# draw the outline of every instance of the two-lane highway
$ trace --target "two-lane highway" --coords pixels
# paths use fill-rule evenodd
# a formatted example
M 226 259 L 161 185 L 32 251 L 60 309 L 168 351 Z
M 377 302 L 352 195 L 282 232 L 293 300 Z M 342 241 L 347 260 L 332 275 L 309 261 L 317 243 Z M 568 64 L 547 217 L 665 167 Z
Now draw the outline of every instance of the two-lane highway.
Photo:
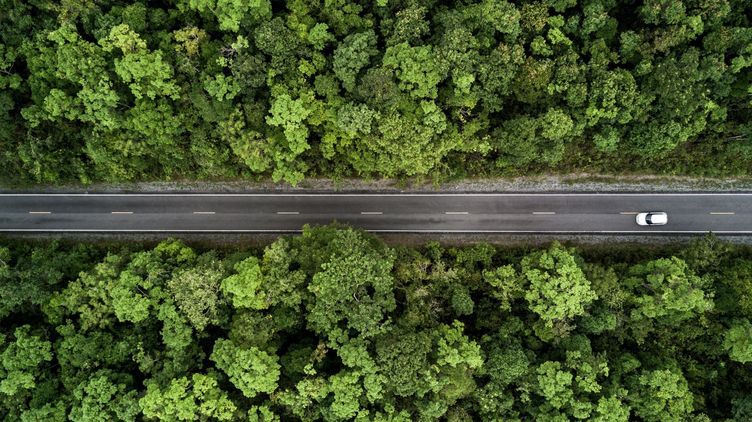
M 669 234 L 714 232 L 718 234 L 752 234 L 752 193 L 548 193 L 396 194 L 305 194 L 301 193 L 279 194 L 232 193 L 110 194 L 79 193 L 61 194 L 0 194 L 0 231 L 11 232 L 297 232 L 306 224 L 326 224 L 336 221 L 375 232 L 494 233 L 616 233 L 639 234 L 660 233 Z M 666 226 L 642 227 L 635 224 L 635 213 L 644 211 L 666 211 L 670 221 Z

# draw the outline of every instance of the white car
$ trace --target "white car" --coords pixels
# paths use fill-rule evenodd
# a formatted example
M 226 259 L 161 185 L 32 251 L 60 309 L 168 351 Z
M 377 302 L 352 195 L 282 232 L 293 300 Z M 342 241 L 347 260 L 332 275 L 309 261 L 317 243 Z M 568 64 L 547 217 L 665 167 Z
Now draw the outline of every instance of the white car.
M 663 225 L 667 224 L 667 214 L 664 212 L 643 212 L 636 215 L 636 223 L 641 226 Z

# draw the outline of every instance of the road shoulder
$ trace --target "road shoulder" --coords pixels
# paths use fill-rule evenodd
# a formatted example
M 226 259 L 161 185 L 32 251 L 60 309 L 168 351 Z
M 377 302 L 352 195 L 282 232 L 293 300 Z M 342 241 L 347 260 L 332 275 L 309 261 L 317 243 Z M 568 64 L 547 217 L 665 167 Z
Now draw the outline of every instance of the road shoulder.
M 429 181 L 413 179 L 408 180 L 388 179 L 353 179 L 335 180 L 322 178 L 306 179 L 297 186 L 269 181 L 191 181 L 187 180 L 105 184 L 79 185 L 6 187 L 0 186 L 0 193 L 32 192 L 37 193 L 82 192 L 115 193 L 156 193 L 179 192 L 231 193 L 252 192 L 278 193 L 315 192 L 366 192 L 370 193 L 425 192 L 459 193 L 472 192 L 752 192 L 752 177 L 736 178 L 703 178 L 680 176 L 568 174 L 509 178 L 473 179 L 434 184 Z

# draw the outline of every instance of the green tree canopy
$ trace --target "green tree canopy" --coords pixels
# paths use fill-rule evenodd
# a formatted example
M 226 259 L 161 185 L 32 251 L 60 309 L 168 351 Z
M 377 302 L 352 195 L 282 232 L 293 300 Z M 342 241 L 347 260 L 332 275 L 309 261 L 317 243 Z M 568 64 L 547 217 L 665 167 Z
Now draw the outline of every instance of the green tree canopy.
M 591 289 L 591 285 L 577 262 L 572 250 L 568 250 L 559 244 L 555 242 L 547 251 L 537 252 L 527 256 L 521 262 L 522 272 L 529 283 L 529 287 L 525 293 L 525 297 L 532 311 L 538 314 L 546 326 L 551 327 L 558 323 L 566 323 L 576 317 L 586 313 L 586 307 L 597 298 L 596 293 Z

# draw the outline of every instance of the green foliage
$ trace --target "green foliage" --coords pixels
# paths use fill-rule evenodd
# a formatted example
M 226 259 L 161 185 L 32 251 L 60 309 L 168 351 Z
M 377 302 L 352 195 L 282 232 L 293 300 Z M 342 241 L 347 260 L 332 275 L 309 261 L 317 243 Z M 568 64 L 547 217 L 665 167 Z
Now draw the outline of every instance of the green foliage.
M 197 330 L 202 331 L 209 324 L 217 324 L 222 300 L 220 293 L 220 285 L 224 274 L 217 264 L 213 262 L 177 272 L 168 282 L 167 286 L 172 295 L 177 306 L 181 312 Z
M 549 250 L 528 255 L 521 262 L 522 272 L 529 283 L 529 287 L 525 294 L 525 298 L 533 312 L 537 313 L 548 327 L 552 327 L 557 323 L 565 323 L 575 317 L 586 313 L 586 307 L 598 297 L 590 287 L 590 283 L 576 261 L 572 250 L 568 250 L 555 242 Z
M 596 409 L 595 408 L 596 414 L 593 419 L 594 421 L 601 422 L 626 422 L 629 420 L 630 408 L 622 403 L 618 398 L 612 396 L 607 398 L 603 397 L 599 399 Z
M 30 333 L 31 327 L 27 325 L 15 329 L 12 342 L 8 343 L 0 355 L 0 362 L 2 366 L 2 379 L 0 379 L 0 393 L 11 396 L 23 389 L 31 389 L 35 387 L 35 382 L 43 362 L 52 360 L 51 346 L 50 342 Z
M 271 6 L 269 2 L 265 0 L 246 1 L 234 0 L 181 0 L 179 6 L 190 8 L 205 13 L 211 13 L 215 15 L 221 30 L 226 30 L 235 32 L 239 31 L 241 22 L 248 18 L 253 18 L 257 19 L 266 18 L 271 15 Z
M 216 74 L 218 75 L 206 77 L 204 81 L 204 87 L 207 92 L 218 101 L 232 100 L 234 98 L 240 93 L 241 88 L 235 81 L 232 76 L 226 76 L 222 74 Z
M 271 147 L 267 139 L 263 139 L 263 134 L 246 129 L 246 124 L 244 115 L 240 110 L 236 110 L 227 117 L 227 119 L 219 124 L 219 134 L 222 140 L 228 142 L 234 155 L 238 157 L 244 166 L 256 173 L 265 171 L 271 168 L 273 159 Z
M 93 422 L 106 422 L 114 419 L 124 421 L 135 421 L 141 410 L 138 405 L 136 392 L 123 383 L 114 383 L 106 374 L 101 374 L 81 383 L 73 392 L 75 401 L 69 415 L 70 420 Z
M 752 166 L 751 121 L 752 35 L 746 2 L 739 0 L 648 0 L 636 3 L 628 0 L 547 0 L 520 2 L 481 0 L 448 3 L 332 0 L 321 4 L 292 0 L 273 4 L 268 0 L 179 0 L 163 3 L 64 0 L 23 2 L 3 0 L 0 32 L 0 182 L 6 184 L 49 184 L 188 179 L 270 179 L 296 184 L 308 177 L 429 177 L 439 182 L 450 178 L 583 171 L 590 173 L 655 173 L 744 177 Z
M 384 336 L 376 345 L 377 362 L 387 378 L 386 387 L 398 396 L 407 397 L 416 394 L 420 395 L 426 393 L 428 389 L 426 378 L 429 372 L 428 361 L 431 350 L 431 339 L 429 333 L 408 333 L 397 336 Z
M 164 62 L 160 51 L 154 52 L 148 52 L 145 41 L 126 24 L 122 24 L 111 28 L 109 36 L 99 41 L 105 51 L 109 52 L 119 48 L 124 56 L 115 59 L 115 72 L 129 87 L 134 96 L 139 100 L 144 95 L 153 100 L 158 95 L 167 96 L 176 100 L 179 96 L 177 86 L 169 80 L 173 77 L 172 69 L 169 64 Z
M 576 419 L 586 419 L 591 417 L 595 406 L 588 394 L 601 393 L 602 387 L 597 380 L 609 374 L 609 369 L 607 364 L 602 358 L 590 355 L 588 350 L 567 350 L 564 363 L 556 361 L 546 361 L 537 368 L 538 392 L 544 399 L 546 403 L 541 406 L 542 415 L 560 415 L 564 414 Z M 616 406 L 618 411 L 621 407 L 618 400 L 610 406 Z M 624 414 L 623 409 L 620 413 Z
M 336 49 L 333 56 L 333 69 L 334 73 L 340 80 L 347 91 L 354 91 L 355 85 L 358 73 L 368 65 L 372 57 L 379 53 L 376 47 L 376 35 L 372 30 L 370 31 L 348 35 Z
M 350 229 L 336 232 L 328 245 L 334 253 L 320 265 L 321 270 L 315 274 L 307 288 L 313 294 L 314 300 L 308 311 L 308 324 L 316 332 L 329 338 L 334 342 L 344 342 L 353 333 L 363 338 L 370 337 L 383 332 L 390 326 L 387 316 L 396 306 L 393 292 L 394 282 L 391 273 L 392 267 L 390 251 L 381 246 L 374 246 L 373 241 L 361 233 Z
M 643 371 L 635 381 L 635 391 L 640 397 L 631 400 L 636 415 L 647 421 L 685 421 L 693 409 L 693 398 L 685 378 L 679 373 L 669 370 L 655 370 L 653 371 Z
M 752 361 L 752 324 L 747 319 L 734 323 L 726 332 L 724 336 L 723 343 L 724 348 L 728 350 L 731 359 L 738 362 L 745 363 Z
M 165 346 L 173 351 L 179 351 L 186 348 L 191 344 L 193 331 L 185 318 L 180 315 L 174 303 L 170 302 L 165 302 L 160 307 L 156 316 L 163 324 L 161 331 L 162 340 Z
M 393 69 L 397 78 L 400 82 L 399 87 L 415 98 L 437 98 L 437 86 L 444 78 L 447 72 L 435 58 L 434 50 L 429 46 L 412 47 L 406 43 L 401 43 L 392 47 L 387 48 L 383 58 L 383 66 L 389 69 Z
M 217 380 L 210 375 L 198 374 L 193 374 L 190 378 L 186 377 L 171 380 L 168 386 L 163 390 L 155 383 L 147 384 L 146 394 L 139 400 L 139 404 L 146 418 L 164 421 L 179 421 L 202 420 L 209 418 L 223 421 L 232 419 L 236 408 L 235 404 L 229 399 L 226 393 L 219 389 Z
M 92 245 L 16 241 L 0 243 L 0 285 L 3 289 L 0 318 L 0 418 L 11 421 L 57 420 L 271 421 L 364 420 L 387 421 L 438 420 L 461 421 L 533 420 L 668 421 L 747 420 L 752 413 L 748 391 L 752 353 L 749 294 L 752 259 L 749 247 L 729 244 L 711 237 L 686 245 L 612 248 L 605 246 L 530 248 L 493 247 L 487 244 L 445 248 L 435 241 L 422 247 L 388 246 L 372 235 L 341 226 L 305 227 L 301 235 L 281 237 L 262 250 L 238 247 L 211 250 L 170 240 L 151 246 L 111 242 Z
M 149 317 L 150 313 L 150 308 L 154 305 L 153 301 L 143 295 L 143 289 L 148 289 L 150 284 L 137 275 L 125 270 L 120 275 L 115 285 L 110 292 L 112 299 L 112 303 L 115 315 L 119 321 L 127 321 L 135 323 L 143 321 Z
M 213 351 L 210 359 L 215 362 L 218 368 L 225 372 L 234 386 L 240 390 L 246 397 L 253 398 L 260 393 L 271 393 L 277 388 L 277 384 L 280 374 L 280 367 L 277 356 L 271 356 L 265 352 L 253 347 L 249 349 L 240 348 L 228 340 L 220 339 L 215 342 Z
M 270 114 L 266 119 L 266 123 L 272 126 L 277 126 L 283 129 L 286 142 L 275 151 L 274 158 L 276 162 L 276 168 L 272 176 L 276 181 L 283 180 L 295 185 L 302 179 L 302 172 L 298 169 L 301 165 L 295 165 L 295 158 L 311 147 L 308 143 L 309 129 L 303 122 L 311 113 L 310 109 L 306 107 L 305 101 L 301 98 L 293 99 L 287 94 L 282 94 L 273 101 Z
M 634 304 L 630 317 L 639 324 L 634 325 L 635 329 L 646 331 L 636 337 L 646 335 L 653 325 L 663 325 L 678 328 L 688 319 L 698 317 L 713 308 L 712 294 L 707 293 L 702 289 L 706 286 L 706 281 L 694 274 L 684 261 L 676 257 L 651 261 L 643 265 L 636 265 L 629 270 L 632 277 L 626 280 L 635 287 Z
M 502 154 L 495 164 L 501 168 L 507 168 L 541 163 L 550 164 L 556 164 L 564 158 L 565 142 L 573 134 L 574 122 L 568 115 L 557 109 L 550 109 L 544 114 L 534 119 L 523 117 L 507 121 L 503 127 L 495 132 L 500 150 Z
M 308 134 L 308 130 L 302 123 L 310 113 L 310 110 L 306 109 L 302 100 L 298 99 L 293 100 L 289 95 L 283 94 L 274 101 L 270 112 L 270 116 L 266 119 L 267 123 L 273 126 L 279 126 L 283 128 L 291 149 L 293 153 L 300 154 L 307 148 L 306 139 Z
M 235 308 L 248 308 L 260 310 L 268 308 L 268 303 L 261 288 L 263 281 L 263 277 L 257 257 L 250 257 L 234 265 L 234 268 L 237 273 L 221 281 L 221 291 L 230 298 L 232 303 Z
M 368 108 L 368 106 L 363 104 L 357 105 L 350 103 L 344 105 L 337 111 L 336 125 L 344 132 L 351 137 L 355 137 L 359 134 L 370 134 L 372 129 L 372 123 L 374 118 L 378 117 L 378 113 Z
M 514 268 L 510 265 L 506 265 L 498 268 L 492 271 L 487 269 L 483 274 L 484 279 L 492 288 L 491 295 L 500 302 L 500 309 L 503 311 L 510 311 L 513 301 L 521 296 L 524 291 L 523 286 L 523 280 L 517 274 Z

